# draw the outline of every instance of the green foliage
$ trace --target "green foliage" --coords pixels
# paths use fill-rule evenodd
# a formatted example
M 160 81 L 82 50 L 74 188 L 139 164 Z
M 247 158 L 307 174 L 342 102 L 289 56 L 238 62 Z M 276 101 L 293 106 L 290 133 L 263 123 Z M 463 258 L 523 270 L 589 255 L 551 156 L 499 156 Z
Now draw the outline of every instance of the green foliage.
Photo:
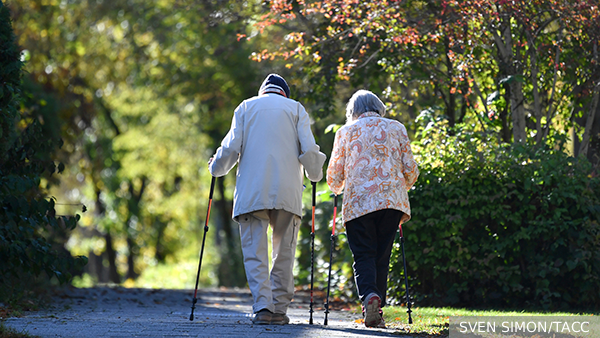
M 3 322 L 0 322 L 0 338 L 27 338 L 36 337 L 38 336 L 33 336 L 29 334 L 26 332 L 22 332 L 16 331 L 16 330 L 5 326 Z
M 250 42 L 236 40 L 236 34 L 247 27 L 247 12 L 254 5 L 235 1 L 203 2 L 188 0 L 176 2 L 134 0 L 117 4 L 93 1 L 48 3 L 41 7 L 38 0 L 24 0 L 12 4 L 15 14 L 15 28 L 23 48 L 28 51 L 27 78 L 37 83 L 44 94 L 52 94 L 61 104 L 57 119 L 62 125 L 59 134 L 65 142 L 60 159 L 66 166 L 65 173 L 51 191 L 63 203 L 85 203 L 91 211 L 82 216 L 79 228 L 70 235 L 73 253 L 90 255 L 89 273 L 95 281 L 119 283 L 144 273 L 144 269 L 161 269 L 163 264 L 180 264 L 189 255 L 180 253 L 188 248 L 198 248 L 207 203 L 209 176 L 205 163 L 228 130 L 235 107 L 244 99 L 256 93 L 266 71 L 248 59 Z M 237 239 L 230 209 L 234 186 L 228 182 L 224 191 L 216 190 L 207 251 L 218 253 L 207 257 L 223 268 L 217 272 L 202 268 L 201 282 L 218 280 L 223 284 L 244 282 L 240 249 L 226 247 Z
M 29 295 L 33 287 L 54 278 L 60 283 L 68 282 L 74 273 L 86 263 L 86 257 L 73 258 L 64 248 L 57 246 L 53 239 L 62 235 L 75 227 L 78 217 L 56 217 L 54 198 L 49 200 L 41 194 L 40 183 L 45 173 L 50 175 L 65 168 L 61 164 L 57 165 L 48 157 L 60 144 L 60 139 L 51 138 L 43 130 L 42 124 L 38 119 L 22 116 L 19 111 L 20 93 L 21 65 L 14 41 L 8 10 L 0 2 L 0 45 L 3 52 L 0 62 L 2 88 L 4 93 L 11 93 L 0 98 L 0 111 L 2 115 L 2 138 L 0 142 L 2 157 L 0 161 L 0 263 L 0 300 L 11 303 Z
M 0 105 L 0 163 L 6 162 L 6 154 L 11 140 L 14 136 L 14 123 L 17 112 L 14 102 L 15 96 L 19 95 L 19 87 L 21 76 L 21 64 L 18 51 L 14 43 L 15 37 L 12 29 L 11 22 L 10 13 L 0 0 L 0 66 Z
M 421 142 L 415 142 L 415 147 L 429 157 L 420 164 L 421 175 L 410 195 L 413 218 L 404 228 L 410 283 L 417 304 L 468 306 L 522 307 L 556 309 L 570 309 L 597 308 L 600 303 L 600 295 L 597 291 L 600 287 L 600 179 L 586 159 L 570 157 L 556 147 L 500 146 L 493 141 L 479 134 L 462 132 L 453 138 L 441 131 L 434 139 L 425 134 Z M 404 281 L 401 252 L 397 243 L 393 257 L 390 284 L 398 301 L 404 301 Z

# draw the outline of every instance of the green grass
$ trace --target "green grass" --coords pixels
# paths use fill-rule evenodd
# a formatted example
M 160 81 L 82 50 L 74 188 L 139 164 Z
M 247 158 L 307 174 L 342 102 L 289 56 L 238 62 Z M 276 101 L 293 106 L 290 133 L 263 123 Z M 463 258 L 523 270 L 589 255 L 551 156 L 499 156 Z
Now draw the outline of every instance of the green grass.
M 31 338 L 36 337 L 38 336 L 33 336 L 25 332 L 19 332 L 11 328 L 6 327 L 2 321 L 0 321 L 0 338 Z
M 586 315 L 598 315 L 598 313 L 581 313 L 559 312 L 541 312 L 485 310 L 474 310 L 451 308 L 418 307 L 412 309 L 412 314 L 413 324 L 408 325 L 408 316 L 406 307 L 386 307 L 384 310 L 384 318 L 389 329 L 394 329 L 408 335 L 423 337 L 447 337 L 449 333 L 448 329 L 449 325 L 450 316 L 563 316 Z

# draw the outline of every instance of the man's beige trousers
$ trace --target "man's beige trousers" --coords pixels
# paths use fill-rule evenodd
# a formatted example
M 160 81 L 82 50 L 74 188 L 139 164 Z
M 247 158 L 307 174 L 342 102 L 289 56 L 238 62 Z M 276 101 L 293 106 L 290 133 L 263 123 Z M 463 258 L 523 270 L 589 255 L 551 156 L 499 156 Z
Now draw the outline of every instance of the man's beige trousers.
M 253 309 L 255 313 L 263 309 L 267 309 L 275 313 L 285 314 L 294 294 L 294 288 L 293 269 L 298 232 L 300 224 L 300 217 L 284 210 L 271 209 L 269 210 L 261 210 L 238 216 L 237 220 L 240 225 L 240 233 L 246 276 L 254 300 Z M 272 237 L 272 267 L 269 275 L 268 248 L 267 230 L 270 223 L 273 230 Z

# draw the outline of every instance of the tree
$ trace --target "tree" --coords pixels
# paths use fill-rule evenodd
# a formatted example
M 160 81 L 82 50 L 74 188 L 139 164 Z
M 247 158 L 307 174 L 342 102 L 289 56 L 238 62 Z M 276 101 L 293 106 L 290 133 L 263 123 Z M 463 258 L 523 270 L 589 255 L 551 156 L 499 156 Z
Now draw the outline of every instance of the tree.
M 64 104 L 61 108 L 61 120 L 65 121 L 60 134 L 67 136 L 65 150 L 61 155 L 71 175 L 61 181 L 60 194 L 71 195 L 76 190 L 74 201 L 82 201 L 91 206 L 91 213 L 83 219 L 84 228 L 79 236 L 103 238 L 102 244 L 92 240 L 92 250 L 102 255 L 96 261 L 106 261 L 110 271 L 103 281 L 121 282 L 121 274 L 134 279 L 147 265 L 175 259 L 178 247 L 193 248 L 195 236 L 188 235 L 199 229 L 209 180 L 204 160 L 215 147 L 212 139 L 225 134 L 235 105 L 258 86 L 241 86 L 236 84 L 258 82 L 247 56 L 247 42 L 235 42 L 235 34 L 245 28 L 243 4 L 225 1 L 198 3 L 193 1 L 167 2 L 131 1 L 117 5 L 94 1 L 83 1 L 76 4 L 29 0 L 14 4 L 17 32 L 29 58 L 27 65 L 31 81 L 42 84 L 45 90 L 60 98 Z M 216 243 L 223 236 L 227 238 L 223 251 L 223 263 L 233 264 L 229 276 L 222 276 L 222 283 L 243 281 L 234 263 L 241 264 L 241 252 L 234 247 L 236 232 L 232 231 L 232 221 L 226 210 L 231 193 L 220 185 L 219 203 L 215 203 L 221 211 Z M 207 272 L 201 281 L 210 281 Z M 222 40 L 228 34 L 232 41 Z
M 0 245 L 0 301 L 12 303 L 34 296 L 40 285 L 47 286 L 52 282 L 63 283 L 69 282 L 75 273 L 79 273 L 88 260 L 84 257 L 72 257 L 64 247 L 64 236 L 76 226 L 80 215 L 58 216 L 55 209 L 56 199 L 46 196 L 47 183 L 54 173 L 60 173 L 64 168 L 63 164 L 56 165 L 50 156 L 60 145 L 60 139 L 53 135 L 39 112 L 21 103 L 23 94 L 21 86 L 22 72 L 21 56 L 15 42 L 10 15 L 8 8 L 0 1 L 0 150 Z
M 597 84 L 600 79 L 598 71 L 598 1 L 537 0 L 524 2 L 499 0 L 447 1 L 383 1 L 369 2 L 348 0 L 298 1 L 268 1 L 256 27 L 264 35 L 274 28 L 284 29 L 288 35 L 275 46 L 256 53 L 255 60 L 279 59 L 319 85 L 307 87 L 306 97 L 319 101 L 323 95 L 328 106 L 323 116 L 335 111 L 330 103 L 346 96 L 349 88 L 366 87 L 383 96 L 393 117 L 402 121 L 414 133 L 413 149 L 418 157 L 424 178 L 417 198 L 427 197 L 433 190 L 441 202 L 432 204 L 429 198 L 421 199 L 424 208 L 414 211 L 419 228 L 441 224 L 433 233 L 439 234 L 423 241 L 460 237 L 460 231 L 447 230 L 464 220 L 452 214 L 457 208 L 453 203 L 468 205 L 479 198 L 493 202 L 497 197 L 474 193 L 479 190 L 489 192 L 486 180 L 495 181 L 494 175 L 505 177 L 496 167 L 509 162 L 520 169 L 510 173 L 526 179 L 508 179 L 508 189 L 520 190 L 522 184 L 529 186 L 533 176 L 528 163 L 548 163 L 541 156 L 552 155 L 568 165 L 566 171 L 580 170 L 595 178 L 599 159 L 591 153 L 597 153 L 597 141 L 586 141 L 597 137 Z M 546 225 L 538 231 L 548 231 L 552 224 L 565 215 L 532 213 L 527 215 L 510 212 L 511 218 L 502 224 L 505 230 L 518 232 L 523 223 L 532 224 L 539 221 Z M 570 195 L 564 187 L 544 178 L 534 187 L 542 192 L 528 191 L 525 195 L 530 201 L 542 197 L 545 201 L 560 191 Z M 473 211 L 472 205 L 465 210 L 479 231 L 496 220 L 490 214 Z M 585 183 L 571 186 L 586 204 L 596 205 L 596 197 Z M 593 145 L 586 155 L 597 164 L 590 167 L 585 159 L 573 160 L 564 153 L 585 155 L 586 144 Z M 555 288 L 547 288 L 534 297 L 526 296 L 525 303 L 544 294 L 550 300 Z M 575 220 L 595 230 L 596 221 L 585 216 Z M 432 266 L 443 271 L 449 266 L 434 262 Z M 572 201 L 559 198 L 555 202 L 571 205 Z M 482 180 L 463 179 L 477 173 Z M 505 197 L 508 204 L 515 203 L 514 197 L 510 195 Z M 577 254 L 573 246 L 569 246 L 568 255 Z M 453 173 L 452 180 L 444 177 L 445 171 Z M 523 257 L 534 261 L 530 250 Z M 465 289 L 464 295 L 473 295 L 473 289 Z M 494 242 L 493 233 L 482 234 Z M 592 236 L 585 245 L 596 245 Z M 450 190 L 453 195 L 451 204 L 446 195 Z M 493 249 L 485 254 L 498 255 L 498 250 Z M 430 297 L 436 291 L 425 287 Z M 426 253 L 422 260 L 431 262 Z M 587 273 L 584 278 L 596 278 Z
M 256 56 L 263 59 L 278 57 L 297 62 L 296 67 L 308 74 L 337 70 L 333 82 L 349 81 L 353 87 L 367 83 L 386 96 L 394 112 L 408 111 L 411 118 L 416 116 L 414 105 L 427 114 L 442 115 L 453 126 L 457 123 L 473 123 L 475 128 L 497 132 L 504 142 L 531 142 L 540 144 L 557 134 L 565 134 L 570 127 L 570 115 L 576 95 L 582 90 L 582 83 L 597 83 L 597 69 L 598 19 L 597 3 L 590 1 L 581 2 L 540 0 L 525 2 L 478 0 L 457 2 L 441 0 L 433 2 L 415 1 L 391 1 L 363 2 L 351 0 L 326 0 L 322 1 L 272 1 L 268 12 L 262 16 L 258 25 L 263 31 L 274 25 L 284 26 L 290 32 L 278 48 L 260 53 Z M 567 58 L 571 53 L 584 50 L 580 63 Z M 594 95 L 587 95 L 592 100 L 582 103 L 594 109 Z M 325 91 L 330 94 L 335 85 L 329 85 Z M 381 77 L 381 69 L 387 73 L 387 77 Z M 497 119 L 501 123 L 488 123 Z

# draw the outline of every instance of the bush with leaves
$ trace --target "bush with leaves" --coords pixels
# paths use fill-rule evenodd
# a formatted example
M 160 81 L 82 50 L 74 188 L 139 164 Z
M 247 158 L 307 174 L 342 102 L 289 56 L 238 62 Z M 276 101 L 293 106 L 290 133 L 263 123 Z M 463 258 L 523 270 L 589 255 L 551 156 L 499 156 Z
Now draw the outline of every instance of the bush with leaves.
M 65 248 L 53 240 L 75 227 L 79 216 L 67 217 L 56 217 L 54 199 L 47 199 L 43 194 L 40 185 L 42 179 L 62 170 L 62 165 L 57 166 L 51 158 L 51 154 L 60 146 L 61 140 L 48 135 L 40 120 L 31 115 L 26 116 L 21 113 L 21 85 L 22 65 L 12 29 L 9 10 L 0 2 L 0 198 L 0 277 L 0 302 L 12 303 L 28 297 L 41 286 L 48 286 L 53 279 L 61 284 L 69 281 L 73 273 L 79 271 L 88 260 L 84 257 L 72 257 Z
M 560 150 L 563 140 L 554 140 L 554 147 L 538 147 L 526 145 L 500 145 L 480 134 L 444 128 L 444 123 L 437 122 L 438 129 L 431 126 L 415 144 L 418 152 L 428 156 L 421 159 L 419 180 L 410 194 L 413 219 L 404 227 L 410 282 L 417 304 L 513 308 L 522 307 L 553 309 L 598 309 L 600 302 L 600 229 L 600 179 L 586 159 L 570 157 Z M 394 250 L 390 285 L 397 301 L 404 302 L 403 274 L 401 253 L 398 242 Z

